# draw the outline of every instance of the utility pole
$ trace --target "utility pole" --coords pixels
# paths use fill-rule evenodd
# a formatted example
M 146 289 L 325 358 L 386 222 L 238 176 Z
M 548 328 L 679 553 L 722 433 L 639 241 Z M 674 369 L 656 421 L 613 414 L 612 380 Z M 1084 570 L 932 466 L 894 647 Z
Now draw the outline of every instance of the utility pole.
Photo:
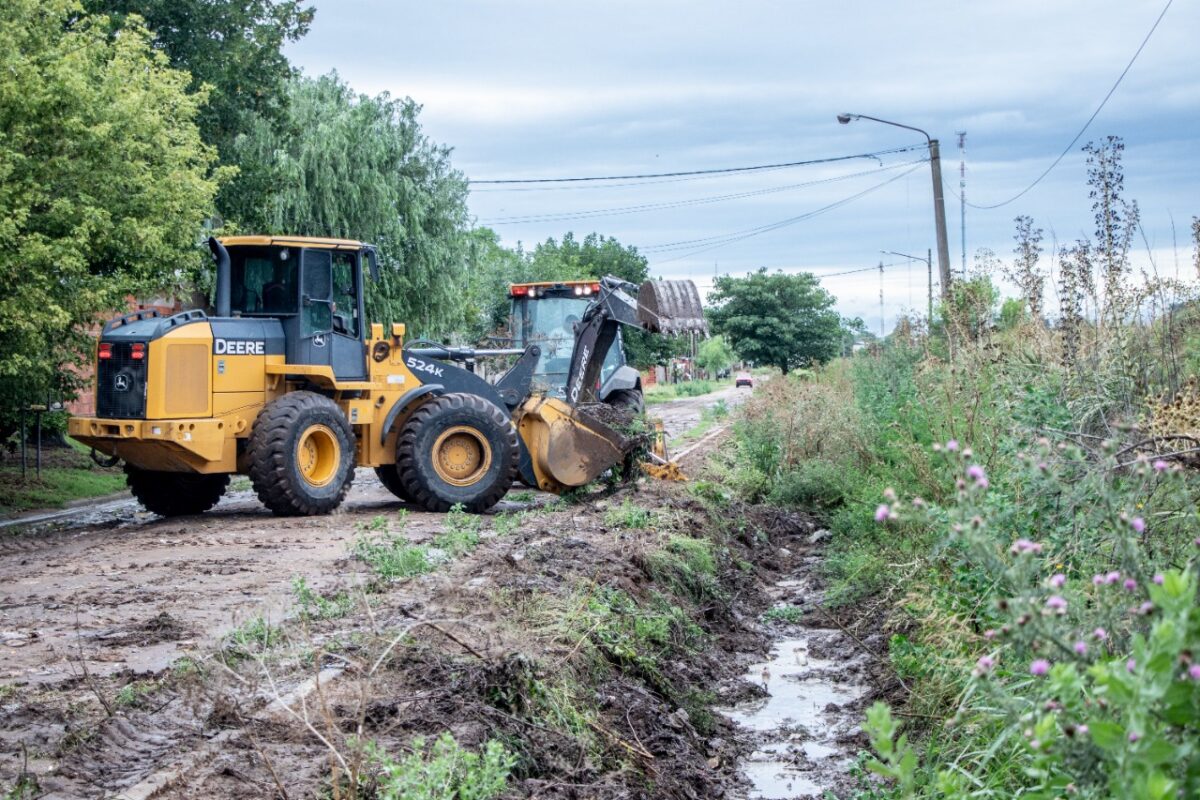
M 927 323 L 928 329 L 931 333 L 933 324 L 933 292 L 932 269 L 932 254 L 931 249 L 927 249 L 927 257 L 926 261 L 927 265 L 928 287 L 928 300 Z
M 881 344 L 885 336 L 884 329 L 884 292 L 883 271 L 884 267 L 881 260 L 879 264 L 880 290 L 880 336 Z
M 928 144 L 931 162 L 931 167 L 934 195 L 936 232 L 939 257 L 939 271 L 942 283 L 941 292 L 943 299 L 948 299 L 951 284 L 943 186 L 940 159 L 939 140 L 930 138 Z
M 957 132 L 960 154 L 960 181 L 959 185 L 960 205 L 960 222 L 961 228 L 960 232 L 961 250 L 961 271 L 965 278 L 966 271 L 965 213 L 966 204 L 965 179 L 965 131 Z

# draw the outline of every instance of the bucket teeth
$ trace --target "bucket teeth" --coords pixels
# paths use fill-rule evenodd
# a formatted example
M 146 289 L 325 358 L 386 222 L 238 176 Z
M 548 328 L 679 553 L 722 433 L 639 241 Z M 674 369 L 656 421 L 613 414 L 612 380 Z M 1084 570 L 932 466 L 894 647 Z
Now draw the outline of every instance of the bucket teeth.
M 638 320 L 649 331 L 668 334 L 696 332 L 704 335 L 708 335 L 708 327 L 704 317 L 699 292 L 695 284 L 691 280 L 647 281 L 641 285 L 638 296 Z

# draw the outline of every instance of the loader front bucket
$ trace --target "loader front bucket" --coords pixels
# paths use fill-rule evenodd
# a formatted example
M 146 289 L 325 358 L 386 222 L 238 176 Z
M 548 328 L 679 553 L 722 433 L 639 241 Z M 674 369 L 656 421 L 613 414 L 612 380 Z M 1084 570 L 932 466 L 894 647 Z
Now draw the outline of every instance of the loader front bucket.
M 693 332 L 708 335 L 708 328 L 704 317 L 699 291 L 691 280 L 644 281 L 639 290 L 638 299 L 638 320 L 649 331 L 667 334 L 689 333 Z
M 519 433 L 530 455 L 534 473 L 542 490 L 560 493 L 587 484 L 621 462 L 638 445 L 638 436 L 621 428 L 631 420 L 617 417 L 622 411 L 606 404 L 583 405 L 574 409 L 556 398 L 530 398 L 522 410 L 518 426 Z

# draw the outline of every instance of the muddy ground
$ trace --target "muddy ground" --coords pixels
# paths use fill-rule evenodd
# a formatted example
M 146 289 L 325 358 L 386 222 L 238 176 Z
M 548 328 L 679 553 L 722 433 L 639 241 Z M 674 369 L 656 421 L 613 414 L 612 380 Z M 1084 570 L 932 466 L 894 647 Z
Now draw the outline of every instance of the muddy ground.
M 862 744 L 854 719 L 885 683 L 867 632 L 852 640 L 815 615 L 817 524 L 803 515 L 700 502 L 696 486 L 642 481 L 555 505 L 548 495 L 517 490 L 478 525 L 478 545 L 457 553 L 434 548 L 441 561 L 427 574 L 388 581 L 349 551 L 354 540 L 392 536 L 420 547 L 447 533 L 447 518 L 406 508 L 362 470 L 347 502 L 335 516 L 280 520 L 265 513 L 243 485 L 205 516 L 163 521 L 120 501 L 2 534 L 0 551 L 0 792 L 20 785 L 29 797 L 265 797 L 372 796 L 378 765 L 362 754 L 367 739 L 390 753 L 407 753 L 416 737 L 449 731 L 466 747 L 497 739 L 519 757 L 508 797 L 803 797 L 812 789 L 845 789 L 847 762 Z M 760 661 L 796 659 L 801 635 L 830 680 L 854 686 L 800 719 L 804 698 L 769 728 L 758 725 L 782 682 L 808 686 L 820 674 L 779 675 L 774 686 L 754 677 Z M 630 651 L 616 622 L 590 622 L 598 599 L 625 598 L 653 610 L 678 594 L 696 626 L 673 619 L 659 659 Z M 712 602 L 656 572 L 656 557 L 674 536 L 710 535 L 715 531 L 726 540 Z M 734 406 L 742 393 L 731 391 L 652 406 L 675 438 L 694 427 L 715 399 Z M 692 440 L 683 467 L 700 478 L 724 439 L 719 423 L 710 435 Z M 779 601 L 809 608 L 802 621 L 764 624 L 760 614 Z M 804 776 L 771 790 L 748 782 L 742 770 Z M 299 577 L 311 591 L 306 602 L 294 587 Z M 637 609 L 604 606 L 625 616 Z

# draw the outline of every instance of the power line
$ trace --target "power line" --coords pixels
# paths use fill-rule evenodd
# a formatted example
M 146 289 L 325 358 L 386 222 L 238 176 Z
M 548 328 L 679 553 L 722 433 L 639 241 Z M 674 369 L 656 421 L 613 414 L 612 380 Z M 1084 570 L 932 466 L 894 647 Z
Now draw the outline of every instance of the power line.
M 879 156 L 905 152 L 918 149 L 915 145 L 872 152 L 791 162 L 749 166 L 673 172 L 601 176 L 512 179 L 493 179 L 468 181 L 472 185 L 501 185 L 567 183 L 646 179 L 742 173 L 837 162 L 863 158 L 878 158 Z
M 718 236 L 677 242 L 647 247 L 641 249 L 662 252 L 684 249 L 706 242 L 716 242 L 671 258 L 655 262 L 656 266 L 726 246 L 730 244 L 779 229 L 817 216 L 847 204 L 907 176 L 920 167 L 919 164 L 889 179 L 850 196 L 809 212 L 790 218 L 755 228 L 732 232 Z M 725 241 L 719 241 L 726 236 Z
M 481 219 L 478 224 L 494 226 L 580 219 L 594 217 L 612 216 L 708 204 L 772 194 L 884 172 L 919 163 L 925 163 L 925 158 L 915 161 L 898 163 L 879 168 L 822 179 L 751 191 L 658 203 L 571 212 L 519 215 Z
M 986 205 L 975 204 L 968 201 L 963 201 L 966 205 L 976 209 L 987 210 L 999 208 L 1008 204 L 1023 196 L 1037 185 L 1061 162 L 1087 130 L 1113 95 L 1142 52 L 1172 4 L 1174 0 L 1168 0 L 1162 11 L 1128 63 L 1099 105 L 1083 126 L 1058 157 L 1028 186 L 1008 199 L 996 204 Z

